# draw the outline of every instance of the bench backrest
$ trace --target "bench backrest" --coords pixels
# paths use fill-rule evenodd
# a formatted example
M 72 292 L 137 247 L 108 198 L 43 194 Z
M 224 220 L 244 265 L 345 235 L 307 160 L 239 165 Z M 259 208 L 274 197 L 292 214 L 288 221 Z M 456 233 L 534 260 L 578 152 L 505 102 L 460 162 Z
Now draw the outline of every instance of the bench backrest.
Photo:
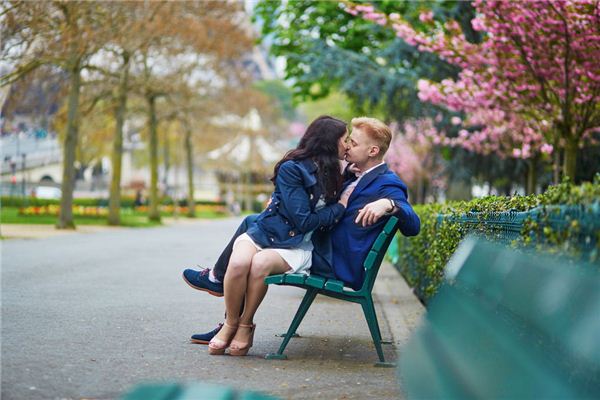
M 431 302 L 424 323 L 401 353 L 401 374 L 410 397 L 426 398 L 597 398 L 600 393 L 600 274 L 588 265 L 565 265 L 557 259 L 532 253 L 520 252 L 469 237 L 460 246 L 446 268 L 447 279 Z
M 387 250 L 391 242 L 394 238 L 397 230 L 399 221 L 397 217 L 391 216 L 373 244 L 363 264 L 366 272 L 362 288 L 359 290 L 370 292 L 372 289 L 381 264 L 385 256 Z

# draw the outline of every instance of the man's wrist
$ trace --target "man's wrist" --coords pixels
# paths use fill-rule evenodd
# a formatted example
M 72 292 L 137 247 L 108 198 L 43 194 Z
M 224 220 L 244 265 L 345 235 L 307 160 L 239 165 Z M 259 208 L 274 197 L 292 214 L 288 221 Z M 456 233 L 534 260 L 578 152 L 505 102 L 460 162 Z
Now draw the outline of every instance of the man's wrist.
M 386 199 L 389 201 L 390 205 L 390 207 L 388 211 L 386 212 L 390 213 L 393 212 L 395 208 L 395 204 L 393 200 L 394 199 Z

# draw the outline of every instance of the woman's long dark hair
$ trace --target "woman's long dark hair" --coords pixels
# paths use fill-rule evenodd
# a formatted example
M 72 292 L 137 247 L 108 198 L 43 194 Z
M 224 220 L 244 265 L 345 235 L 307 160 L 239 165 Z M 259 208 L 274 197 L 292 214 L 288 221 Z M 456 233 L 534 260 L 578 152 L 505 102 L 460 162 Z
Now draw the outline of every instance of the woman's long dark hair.
M 340 138 L 345 135 L 347 130 L 345 122 L 336 118 L 329 116 L 320 116 L 313 121 L 308 127 L 296 148 L 288 152 L 276 165 L 274 169 L 274 176 L 270 179 L 275 183 L 278 171 L 282 163 L 289 160 L 303 160 L 309 158 L 316 162 L 318 167 L 317 174 L 318 183 L 323 188 L 326 202 L 329 203 L 337 199 L 340 193 L 343 181 L 340 171 L 340 165 L 338 155 L 338 143 Z

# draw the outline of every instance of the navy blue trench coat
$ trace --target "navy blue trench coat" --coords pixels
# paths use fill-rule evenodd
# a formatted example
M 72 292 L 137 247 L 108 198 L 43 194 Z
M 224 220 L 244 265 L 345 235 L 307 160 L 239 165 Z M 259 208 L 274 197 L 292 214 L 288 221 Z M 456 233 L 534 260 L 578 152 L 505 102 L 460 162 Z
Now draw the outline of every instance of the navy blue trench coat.
M 339 222 L 345 211 L 344 206 L 336 202 L 325 206 L 319 210 L 315 210 L 316 205 L 323 192 L 322 188 L 317 179 L 317 164 L 309 159 L 299 161 L 290 160 L 283 163 L 278 170 L 274 191 L 269 205 L 249 228 L 247 232 L 256 244 L 264 248 L 294 248 L 299 246 L 306 234 L 319 228 L 329 229 Z

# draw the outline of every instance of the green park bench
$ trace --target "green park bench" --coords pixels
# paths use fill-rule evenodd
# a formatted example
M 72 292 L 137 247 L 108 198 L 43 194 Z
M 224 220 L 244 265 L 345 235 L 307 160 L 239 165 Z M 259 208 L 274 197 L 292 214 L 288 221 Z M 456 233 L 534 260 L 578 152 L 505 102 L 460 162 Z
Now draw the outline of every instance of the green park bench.
M 138 385 L 121 397 L 121 400 L 277 400 L 278 398 L 260 392 L 250 391 L 242 391 L 236 390 L 230 387 L 211 384 L 199 383 L 184 384 L 176 383 L 148 383 Z
M 283 353 L 288 343 L 293 336 L 316 296 L 318 294 L 346 301 L 361 304 L 380 362 L 375 366 L 391 366 L 392 364 L 386 363 L 381 345 L 391 342 L 383 342 L 375 310 L 371 292 L 382 261 L 398 227 L 398 221 L 397 217 L 391 217 L 386 224 L 372 246 L 363 264 L 366 271 L 365 280 L 360 290 L 356 291 L 346 287 L 342 281 L 326 278 L 316 275 L 290 274 L 281 274 L 269 276 L 265 280 L 266 284 L 286 285 L 298 287 L 306 290 L 305 294 L 277 353 L 271 353 L 266 356 L 267 359 L 284 359 L 288 358 Z
M 519 251 L 470 236 L 461 244 L 446 267 L 445 282 L 429 304 L 423 323 L 400 352 L 399 371 L 402 386 L 410 398 L 429 398 L 460 399 L 473 398 L 536 399 L 558 398 L 567 399 L 600 398 L 600 275 L 597 269 L 588 264 L 570 265 L 559 257 Z

